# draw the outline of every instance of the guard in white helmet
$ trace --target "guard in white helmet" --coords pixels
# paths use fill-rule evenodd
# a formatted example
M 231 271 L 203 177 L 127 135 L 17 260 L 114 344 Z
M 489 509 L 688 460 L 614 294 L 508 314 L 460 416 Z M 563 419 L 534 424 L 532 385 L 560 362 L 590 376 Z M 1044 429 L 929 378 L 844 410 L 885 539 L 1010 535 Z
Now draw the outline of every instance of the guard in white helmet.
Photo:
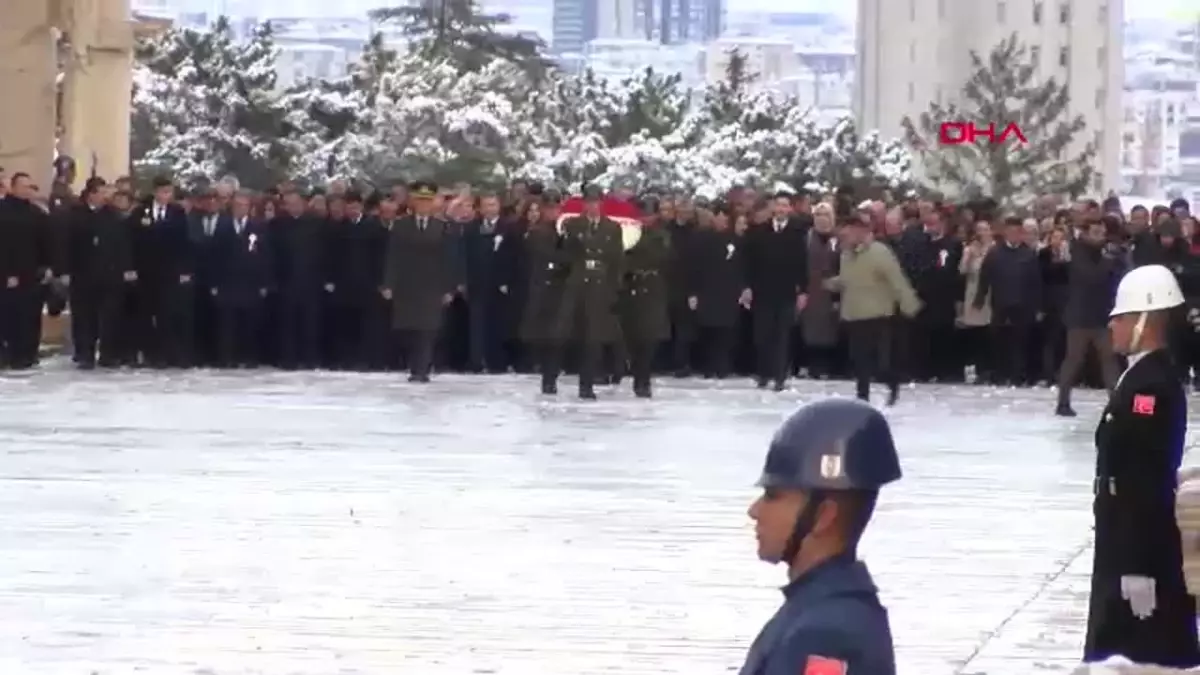
M 1195 599 L 1188 594 L 1183 577 L 1180 537 L 1175 517 L 1175 494 L 1187 423 L 1187 396 L 1167 345 L 1171 311 L 1185 301 L 1174 275 L 1162 265 L 1147 265 L 1128 272 L 1119 285 L 1109 325 L 1114 351 L 1128 355 L 1129 366 L 1121 375 L 1100 420 L 1095 437 L 1097 456 L 1094 489 L 1095 549 L 1084 661 L 1099 661 L 1118 654 L 1137 663 L 1182 668 L 1200 665 Z

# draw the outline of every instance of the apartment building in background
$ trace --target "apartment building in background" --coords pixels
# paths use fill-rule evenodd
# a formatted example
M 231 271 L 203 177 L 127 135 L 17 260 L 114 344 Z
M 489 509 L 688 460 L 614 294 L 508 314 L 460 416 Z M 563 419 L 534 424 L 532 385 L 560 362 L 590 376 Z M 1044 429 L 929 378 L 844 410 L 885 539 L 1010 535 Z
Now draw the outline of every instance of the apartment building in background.
M 1069 115 L 1083 115 L 1087 125 L 1077 142 L 1095 142 L 1099 151 L 1095 192 L 1101 194 L 1121 186 L 1120 163 L 1123 112 L 1122 93 L 1124 83 L 1123 40 L 1124 15 L 1122 0 L 858 0 L 856 81 L 854 99 L 855 114 L 863 128 L 878 128 L 885 137 L 902 134 L 901 119 L 926 112 L 931 102 L 951 103 L 959 98 L 962 87 L 972 75 L 971 50 L 985 56 L 996 45 L 1015 33 L 1031 52 L 1041 76 L 1067 83 L 1071 99 Z

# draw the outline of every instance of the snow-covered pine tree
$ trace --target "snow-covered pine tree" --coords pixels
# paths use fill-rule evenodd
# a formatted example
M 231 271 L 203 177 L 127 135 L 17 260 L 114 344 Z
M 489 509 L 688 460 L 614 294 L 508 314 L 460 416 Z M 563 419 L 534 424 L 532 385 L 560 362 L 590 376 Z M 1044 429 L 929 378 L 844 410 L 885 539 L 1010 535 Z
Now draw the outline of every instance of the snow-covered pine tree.
M 173 29 L 139 50 L 133 111 L 134 128 L 154 129 L 155 135 L 149 148 L 134 156 L 135 165 L 142 172 L 167 172 L 186 185 L 206 182 L 214 175 L 235 175 L 244 186 L 265 189 L 286 177 L 290 161 L 289 131 L 282 99 L 275 93 L 275 60 L 277 53 L 270 25 L 257 26 L 246 41 L 238 41 L 227 19 L 220 18 L 207 30 Z
M 357 172 L 359 178 L 379 183 L 428 177 L 442 182 L 467 181 L 481 186 L 505 180 L 532 155 L 527 143 L 532 127 L 524 119 L 523 107 L 517 103 L 527 95 L 515 66 L 496 60 L 479 71 L 462 73 L 451 61 L 430 61 L 417 53 L 400 57 L 387 72 L 381 74 L 372 105 L 365 111 L 359 133 L 349 135 L 341 146 L 346 167 Z
M 376 33 L 365 44 L 359 57 L 346 76 L 331 80 L 310 80 L 297 83 L 284 94 L 284 104 L 288 111 L 288 123 L 296 131 L 292 143 L 294 148 L 293 173 L 311 182 L 318 183 L 338 175 L 353 175 L 361 172 L 347 162 L 348 148 L 353 147 L 357 155 L 383 153 L 382 147 L 371 153 L 364 151 L 375 142 L 368 113 L 375 105 L 381 79 L 396 67 L 398 53 L 384 44 L 381 34 Z
M 860 134 L 854 119 L 847 117 L 826 128 L 813 124 L 809 129 L 808 149 L 805 166 L 797 168 L 801 174 L 791 181 L 797 186 L 823 191 L 848 190 L 860 199 L 881 197 L 885 191 L 896 196 L 913 194 L 915 187 L 911 172 L 912 158 L 905 142 L 899 139 L 884 141 L 876 131 Z
M 1037 65 L 1028 50 L 1014 34 L 994 47 L 985 58 L 972 51 L 973 75 L 956 98 L 945 105 L 934 101 L 918 119 L 904 118 L 903 123 L 908 142 L 917 153 L 926 188 L 961 198 L 990 197 L 1007 206 L 1023 206 L 1044 193 L 1077 196 L 1090 188 L 1096 146 L 1079 138 L 1085 127 L 1084 116 L 1069 114 L 1069 88 L 1054 78 L 1039 78 Z M 1007 142 L 946 145 L 939 142 L 940 125 L 949 122 L 972 123 L 979 126 L 994 123 L 997 131 L 1014 122 L 1029 141 L 1023 144 L 1010 137 Z
M 398 26 L 408 45 L 410 51 L 430 61 L 446 61 L 454 64 L 462 71 L 478 71 L 494 60 L 503 60 L 519 67 L 529 75 L 540 78 L 553 66 L 544 56 L 545 46 L 540 39 L 504 30 L 512 21 L 508 14 L 486 14 L 476 0 L 417 0 L 409 3 L 375 9 L 370 15 L 373 20 Z
M 636 137 L 657 139 L 665 137 L 677 131 L 689 111 L 691 92 L 682 86 L 682 74 L 663 75 L 648 67 L 635 76 L 622 80 L 617 87 L 617 93 L 624 105 L 615 112 L 605 133 L 606 141 L 610 147 L 626 144 Z
M 627 103 L 621 92 L 588 69 L 576 76 L 552 70 L 545 86 L 532 90 L 522 106 L 527 118 L 534 127 L 530 141 L 536 144 L 532 159 L 518 171 L 530 179 L 554 184 L 575 185 L 590 181 L 605 171 L 604 153 L 610 148 L 608 141 L 612 120 L 618 119 L 627 108 Z
M 226 101 L 229 113 L 228 138 L 223 149 L 223 175 L 236 175 L 241 185 L 257 189 L 271 187 L 288 178 L 294 150 L 292 143 L 295 131 L 288 119 L 289 111 L 278 90 L 276 63 L 279 51 L 274 38 L 274 29 L 268 21 L 254 26 L 246 40 L 238 42 L 232 54 L 232 70 L 235 76 L 227 83 L 226 91 L 232 95 Z

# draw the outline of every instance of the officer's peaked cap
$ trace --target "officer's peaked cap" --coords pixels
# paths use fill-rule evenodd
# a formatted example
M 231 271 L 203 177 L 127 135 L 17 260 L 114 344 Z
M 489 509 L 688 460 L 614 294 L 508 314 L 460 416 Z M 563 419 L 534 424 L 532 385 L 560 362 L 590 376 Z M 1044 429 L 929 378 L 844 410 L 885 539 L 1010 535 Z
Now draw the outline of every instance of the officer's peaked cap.
M 431 199 L 437 196 L 437 185 L 430 181 L 414 181 L 409 187 L 410 195 L 417 198 Z
M 901 478 L 901 471 L 894 441 L 886 418 L 875 408 L 864 402 L 853 399 L 829 399 L 805 405 L 790 416 L 778 430 L 771 442 L 761 477 L 758 483 L 760 487 L 809 490 L 874 490 Z

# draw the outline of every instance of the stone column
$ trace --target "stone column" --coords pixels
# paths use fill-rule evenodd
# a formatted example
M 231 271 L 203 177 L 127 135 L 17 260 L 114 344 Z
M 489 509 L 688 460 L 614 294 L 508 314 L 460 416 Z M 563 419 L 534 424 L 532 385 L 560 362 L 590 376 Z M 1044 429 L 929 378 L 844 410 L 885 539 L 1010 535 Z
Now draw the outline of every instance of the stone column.
M 73 41 L 72 56 L 65 64 L 62 117 L 65 135 L 59 148 L 77 162 L 76 189 L 80 188 L 93 172 L 111 181 L 129 172 L 130 115 L 132 78 L 133 29 L 128 0 L 76 0 L 70 4 L 73 11 L 63 13 L 63 28 Z
M 46 189 L 50 181 L 56 134 L 56 79 L 57 73 L 54 38 L 51 26 L 51 0 L 0 0 L 0 120 L 0 163 L 10 175 L 17 171 L 29 173 Z

